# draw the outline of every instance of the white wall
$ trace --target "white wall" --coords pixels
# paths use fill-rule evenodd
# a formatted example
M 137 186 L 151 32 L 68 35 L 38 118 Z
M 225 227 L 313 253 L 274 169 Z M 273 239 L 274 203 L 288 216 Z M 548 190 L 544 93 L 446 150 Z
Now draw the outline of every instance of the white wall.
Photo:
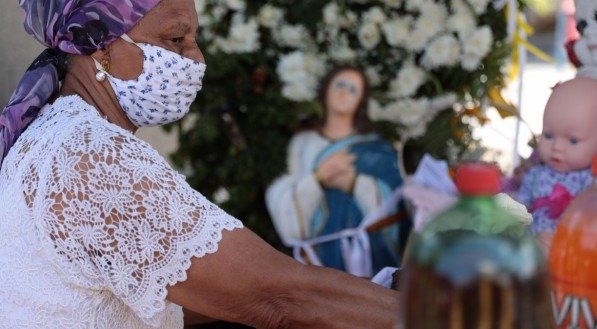
M 22 21 L 24 16 L 22 9 L 18 6 L 18 2 L 14 0 L 2 0 L 0 6 L 0 106 L 4 108 L 22 75 L 35 58 L 43 51 L 44 47 L 33 38 L 25 32 Z M 158 127 L 140 129 L 137 135 L 150 143 L 164 156 L 175 150 L 178 144 L 176 136 L 166 134 Z

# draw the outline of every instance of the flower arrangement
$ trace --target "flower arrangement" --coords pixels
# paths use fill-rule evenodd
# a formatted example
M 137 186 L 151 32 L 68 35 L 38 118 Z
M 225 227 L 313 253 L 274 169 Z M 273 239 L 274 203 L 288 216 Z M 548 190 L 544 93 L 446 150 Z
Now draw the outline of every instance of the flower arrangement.
M 439 158 L 458 157 L 474 145 L 469 122 L 475 115 L 489 89 L 503 84 L 502 68 L 508 54 L 506 39 L 506 21 L 503 4 L 488 0 L 269 0 L 196 0 L 199 21 L 198 44 L 204 53 L 208 67 L 204 81 L 204 88 L 195 101 L 192 113 L 181 122 L 169 127 L 179 133 L 180 147 L 172 157 L 173 162 L 185 170 L 190 184 L 238 218 L 271 243 L 276 244 L 276 235 L 269 221 L 263 198 L 266 186 L 286 169 L 286 147 L 291 136 L 302 124 L 322 115 L 323 110 L 316 99 L 319 80 L 326 71 L 339 64 L 351 64 L 364 68 L 372 87 L 369 115 L 385 137 L 408 139 L 411 150 L 404 152 L 416 160 L 426 151 Z
M 197 2 L 201 30 L 200 41 L 209 45 L 206 52 L 223 55 L 252 54 L 265 57 L 268 63 L 275 67 L 275 78 L 281 82 L 280 92 L 288 101 L 307 102 L 315 100 L 319 80 L 328 67 L 338 64 L 357 64 L 364 67 L 374 91 L 370 106 L 369 117 L 375 121 L 388 121 L 396 124 L 403 137 L 419 137 L 426 133 L 427 126 L 439 112 L 459 102 L 469 107 L 476 106 L 486 95 L 489 88 L 503 85 L 501 68 L 506 57 L 504 1 L 478 0 L 365 0 L 307 1 L 295 5 L 292 1 L 204 0 Z M 300 9 L 307 9 L 311 17 L 304 19 Z

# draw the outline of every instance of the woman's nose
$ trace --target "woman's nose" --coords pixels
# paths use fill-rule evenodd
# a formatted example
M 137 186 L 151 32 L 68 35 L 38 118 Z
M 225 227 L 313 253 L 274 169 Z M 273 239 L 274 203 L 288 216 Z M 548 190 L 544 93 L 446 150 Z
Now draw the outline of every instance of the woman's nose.
M 199 62 L 205 63 L 205 58 L 201 50 L 198 46 L 196 46 L 186 51 L 188 52 L 185 52 L 184 56 L 192 59 Z

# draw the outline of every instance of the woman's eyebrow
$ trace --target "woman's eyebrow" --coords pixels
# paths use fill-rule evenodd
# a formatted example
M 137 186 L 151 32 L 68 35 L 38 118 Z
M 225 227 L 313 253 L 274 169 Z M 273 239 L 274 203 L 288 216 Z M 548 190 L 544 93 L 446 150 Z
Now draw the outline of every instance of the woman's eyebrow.
M 191 29 L 190 25 L 184 22 L 178 21 L 166 27 L 168 28 L 165 29 L 169 32 L 184 34 L 190 33 Z

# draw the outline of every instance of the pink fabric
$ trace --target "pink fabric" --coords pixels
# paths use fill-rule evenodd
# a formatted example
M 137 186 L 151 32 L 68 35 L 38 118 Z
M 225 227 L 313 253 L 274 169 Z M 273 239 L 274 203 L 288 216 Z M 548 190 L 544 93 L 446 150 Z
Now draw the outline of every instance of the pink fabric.
M 539 208 L 548 207 L 550 216 L 553 220 L 557 220 L 572 200 L 573 196 L 564 186 L 560 184 L 556 184 L 553 189 L 550 195 L 543 197 L 539 198 L 532 204 L 531 211 L 532 212 Z

